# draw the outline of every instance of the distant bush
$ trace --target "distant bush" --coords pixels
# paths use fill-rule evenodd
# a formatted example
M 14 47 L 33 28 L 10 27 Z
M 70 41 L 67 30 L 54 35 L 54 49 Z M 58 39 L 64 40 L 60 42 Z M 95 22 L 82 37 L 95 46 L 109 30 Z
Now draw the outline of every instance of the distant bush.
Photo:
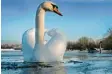
M 108 36 L 102 40 L 102 45 L 105 50 L 112 50 L 112 28 L 110 28 L 107 32 L 107 34 Z
M 75 49 L 80 50 L 85 50 L 89 48 L 93 48 L 96 47 L 94 40 L 91 38 L 86 37 L 83 37 L 79 38 L 79 40 L 75 42 L 74 40 L 74 42 L 68 41 L 67 45 L 67 49 L 70 50 L 77 50 Z

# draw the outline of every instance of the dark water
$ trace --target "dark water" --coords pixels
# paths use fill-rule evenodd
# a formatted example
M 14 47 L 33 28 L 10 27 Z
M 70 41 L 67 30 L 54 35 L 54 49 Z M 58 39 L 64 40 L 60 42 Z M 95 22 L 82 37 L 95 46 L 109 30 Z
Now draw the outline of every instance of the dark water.
M 91 54 L 86 52 L 70 51 L 66 52 L 65 54 L 63 63 L 49 63 L 51 64 L 45 63 L 37 63 L 23 62 L 22 52 L 20 51 L 3 51 L 1 57 L 2 55 L 2 74 L 112 74 L 112 54 L 101 54 L 97 53 Z

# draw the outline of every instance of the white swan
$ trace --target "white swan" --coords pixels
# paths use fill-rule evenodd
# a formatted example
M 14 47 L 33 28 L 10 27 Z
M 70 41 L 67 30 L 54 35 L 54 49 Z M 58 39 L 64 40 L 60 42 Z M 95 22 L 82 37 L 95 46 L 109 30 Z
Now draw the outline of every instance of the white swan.
M 44 20 L 45 12 L 48 11 L 54 12 L 60 15 L 61 17 L 62 15 L 58 10 L 58 6 L 50 1 L 46 1 L 46 2 L 41 3 L 37 10 L 36 15 L 35 23 L 36 23 L 35 29 L 33 29 L 33 28 L 26 31 L 25 32 L 23 35 L 22 40 L 22 47 L 24 59 L 24 61 L 31 62 L 46 62 L 61 61 L 63 60 L 63 56 L 66 49 L 66 41 L 63 35 L 55 29 L 53 29 L 47 32 L 47 29 L 45 32 L 44 27 Z M 46 31 L 47 33 L 51 38 L 45 45 L 44 42 L 44 35 Z

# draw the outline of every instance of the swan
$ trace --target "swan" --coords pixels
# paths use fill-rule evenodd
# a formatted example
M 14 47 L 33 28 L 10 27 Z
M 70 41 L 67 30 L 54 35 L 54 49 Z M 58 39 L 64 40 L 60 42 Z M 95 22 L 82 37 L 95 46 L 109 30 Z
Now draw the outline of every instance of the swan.
M 63 15 L 59 12 L 58 7 L 56 4 L 50 1 L 46 1 L 42 3 L 41 3 L 38 8 L 36 12 L 35 24 L 35 28 L 28 29 L 28 30 L 23 33 L 22 40 L 22 49 L 23 53 L 24 61 L 29 62 L 52 62 L 61 61 L 63 60 L 63 56 L 66 49 L 66 39 L 61 32 L 60 32 L 56 29 L 52 29 L 50 30 L 44 29 L 44 22 L 45 12 L 49 11 L 52 12 L 53 12 L 61 16 Z M 45 34 L 46 34 L 52 38 L 46 43 L 44 43 L 44 38 Z

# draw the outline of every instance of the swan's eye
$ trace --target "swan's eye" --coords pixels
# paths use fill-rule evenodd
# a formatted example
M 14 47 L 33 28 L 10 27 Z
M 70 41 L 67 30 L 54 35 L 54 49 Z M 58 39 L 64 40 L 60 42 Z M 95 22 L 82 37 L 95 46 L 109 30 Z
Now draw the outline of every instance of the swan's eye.
M 57 8 L 58 10 L 58 6 L 53 4 L 50 4 L 54 7 L 52 8 Z

